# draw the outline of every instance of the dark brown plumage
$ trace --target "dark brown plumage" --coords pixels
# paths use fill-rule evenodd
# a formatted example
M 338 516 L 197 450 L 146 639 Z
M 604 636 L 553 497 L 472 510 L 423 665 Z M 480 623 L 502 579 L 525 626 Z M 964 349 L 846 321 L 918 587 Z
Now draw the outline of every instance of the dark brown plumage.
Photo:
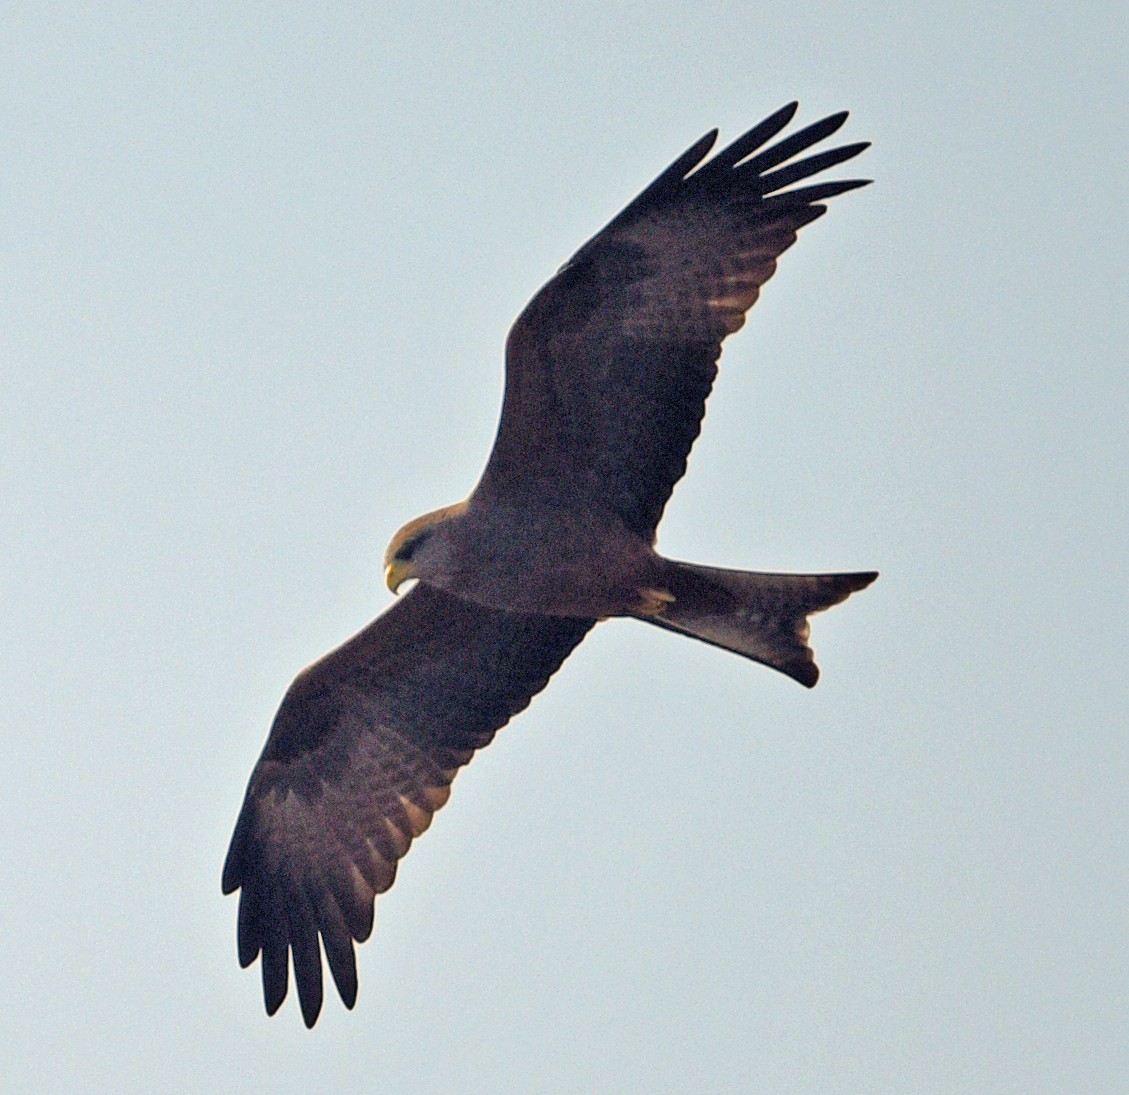
M 478 485 L 466 501 L 411 522 L 392 541 L 386 560 L 389 585 L 417 577 L 418 586 L 360 633 L 301 673 L 285 696 L 247 791 L 223 873 L 224 893 L 240 889 L 239 959 L 245 967 L 261 954 L 265 1006 L 273 1014 L 287 994 L 290 953 L 306 1025 L 316 1021 L 323 997 L 319 936 L 342 1000 L 352 1008 L 358 990 L 353 944 L 371 934 L 374 896 L 391 886 L 399 859 L 445 801 L 455 772 L 536 694 L 599 618 L 628 614 L 760 661 L 811 687 L 819 676 L 807 640 L 809 616 L 871 583 L 876 574 L 770 575 L 665 560 L 653 551 L 655 530 L 700 427 L 724 338 L 737 329 L 799 229 L 826 212 L 822 200 L 866 184 L 853 179 L 784 189 L 860 153 L 867 145 L 853 144 L 792 161 L 842 125 L 846 113 L 829 117 L 765 149 L 796 113 L 791 103 L 703 164 L 717 131 L 697 142 L 564 266 L 520 315 L 507 340 L 505 400 L 495 446 Z
M 797 109 L 791 103 L 698 168 L 717 137 L 716 130 L 701 139 L 580 250 L 534 298 L 517 321 L 508 339 L 506 393 L 497 439 L 476 494 L 493 499 L 535 491 L 569 506 L 612 509 L 638 535 L 651 539 L 699 430 L 725 336 L 739 329 L 782 252 L 795 242 L 797 231 L 827 211 L 818 201 L 866 184 L 862 179 L 819 184 L 780 194 L 778 189 L 859 154 L 866 143 L 843 146 L 773 172 L 769 170 L 836 131 L 848 117 L 845 112 L 820 121 L 748 160 L 739 162 L 785 128 Z
M 322 978 L 317 936 L 320 931 L 332 975 L 345 1004 L 352 1008 L 358 987 L 352 942 L 366 940 L 373 926 L 373 897 L 393 884 L 398 860 L 446 799 L 455 772 L 536 694 L 588 631 L 594 621 L 527 616 L 485 609 L 420 584 L 350 640 L 303 671 L 287 691 L 249 785 L 223 872 L 224 893 L 241 887 L 238 933 L 240 963 L 247 967 L 261 951 L 266 1010 L 273 1014 L 288 993 L 287 952 L 291 948 L 305 1023 L 312 1025 L 322 1005 Z

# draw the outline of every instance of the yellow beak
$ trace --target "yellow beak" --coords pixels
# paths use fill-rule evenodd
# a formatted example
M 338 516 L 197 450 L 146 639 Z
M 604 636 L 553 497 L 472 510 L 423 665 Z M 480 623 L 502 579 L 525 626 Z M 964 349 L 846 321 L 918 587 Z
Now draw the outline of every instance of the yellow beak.
M 410 563 L 399 563 L 391 561 L 386 564 L 384 573 L 386 584 L 390 591 L 396 594 L 400 585 L 414 576 Z

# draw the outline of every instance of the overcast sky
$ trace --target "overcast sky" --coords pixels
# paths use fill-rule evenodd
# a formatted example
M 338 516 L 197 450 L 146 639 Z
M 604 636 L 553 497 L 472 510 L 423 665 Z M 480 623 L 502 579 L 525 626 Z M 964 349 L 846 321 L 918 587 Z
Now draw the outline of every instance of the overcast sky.
M 1119 1092 L 1129 1074 L 1129 567 L 1129 286 L 1125 203 L 1129 21 L 1124 4 L 601 3 L 571 4 L 258 5 L 7 5 L 0 21 L 0 689 L 1 1088 L 14 1091 L 753 1092 Z M 813 693 L 743 659 L 628 621 L 601 625 L 542 694 L 457 780 L 451 801 L 407 858 L 359 956 L 360 1000 L 351 1014 L 333 997 L 308 1033 L 292 996 L 273 1020 L 263 1014 L 258 971 L 237 968 L 234 899 L 220 897 L 219 872 L 243 791 L 280 697 L 296 671 L 386 607 L 379 558 L 403 521 L 466 494 L 486 460 L 501 399 L 503 338 L 514 316 L 557 266 L 703 131 L 732 137 L 795 97 L 804 123 L 849 107 L 843 139 L 875 141 L 856 167 L 876 185 L 841 197 L 784 258 L 743 331 L 728 343 L 701 438 L 660 533 L 664 553 L 712 564 L 786 570 L 881 570 L 880 582 L 814 625 L 823 678 Z

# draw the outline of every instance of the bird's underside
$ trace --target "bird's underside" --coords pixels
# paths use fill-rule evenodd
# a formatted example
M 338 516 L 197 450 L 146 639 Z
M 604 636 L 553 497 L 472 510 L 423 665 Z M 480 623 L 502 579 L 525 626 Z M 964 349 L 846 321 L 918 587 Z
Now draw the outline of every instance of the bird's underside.
M 290 956 L 306 1025 L 316 1022 L 323 996 L 321 947 L 343 1002 L 352 1008 L 358 991 L 354 949 L 373 929 L 374 896 L 392 885 L 398 861 L 447 799 L 454 774 L 538 691 L 599 618 L 628 615 L 760 661 L 811 687 L 819 676 L 807 639 L 810 617 L 870 584 L 877 574 L 782 575 L 720 569 L 667 560 L 652 550 L 658 522 L 697 435 L 724 338 L 737 329 L 799 229 L 825 212 L 824 200 L 865 184 L 862 179 L 793 185 L 859 154 L 863 143 L 796 158 L 842 126 L 846 114 L 834 115 L 771 145 L 796 112 L 792 103 L 707 160 L 716 131 L 695 144 L 569 260 L 520 315 L 507 340 L 505 398 L 496 443 L 478 485 L 466 501 L 413 521 L 394 536 L 385 561 L 390 588 L 414 577 L 418 584 L 364 630 L 298 675 L 285 696 L 245 796 L 223 873 L 224 893 L 239 889 L 239 960 L 245 967 L 261 955 L 266 1010 L 273 1014 L 287 994 Z
M 406 580 L 415 579 L 486 608 L 535 615 L 601 620 L 627 615 L 721 647 L 775 668 L 811 688 L 819 675 L 808 643 L 808 615 L 832 606 L 876 579 L 874 572 L 814 575 L 784 575 L 723 569 L 670 560 L 658 555 L 647 540 L 614 516 L 528 503 L 526 522 L 510 508 L 478 504 L 473 494 L 468 503 L 443 509 L 411 523 L 391 542 L 385 570 L 393 592 Z

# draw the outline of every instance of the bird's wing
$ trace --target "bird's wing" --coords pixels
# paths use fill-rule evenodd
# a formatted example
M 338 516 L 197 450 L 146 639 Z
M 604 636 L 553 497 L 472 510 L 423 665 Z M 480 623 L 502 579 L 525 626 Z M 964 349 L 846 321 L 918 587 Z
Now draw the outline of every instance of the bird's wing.
M 868 146 L 855 143 L 799 159 L 793 159 L 840 128 L 847 113 L 831 116 L 764 148 L 791 121 L 797 106 L 791 103 L 704 163 L 718 133 L 707 134 L 669 167 L 621 213 L 585 245 L 534 298 L 513 326 L 507 345 L 506 393 L 496 443 L 476 493 L 487 501 L 535 499 L 613 513 L 638 534 L 651 538 L 698 433 L 724 337 L 740 328 L 761 287 L 773 274 L 778 256 L 794 242 L 799 229 L 825 212 L 822 200 L 866 184 L 864 179 L 826 182 L 788 190 L 789 185 L 852 158 Z
M 356 1002 L 357 980 L 353 942 L 366 940 L 373 927 L 374 896 L 392 885 L 397 862 L 446 800 L 456 771 L 538 692 L 587 632 L 594 621 L 526 616 L 488 610 L 420 584 L 362 631 L 301 673 L 287 692 L 250 781 L 223 872 L 223 892 L 241 888 L 238 922 L 238 958 L 245 968 L 261 953 L 266 1011 L 273 1014 L 288 993 L 288 952 L 292 952 L 302 1013 L 308 1027 L 317 1019 L 323 997 L 319 933 L 333 978 L 347 1007 Z

